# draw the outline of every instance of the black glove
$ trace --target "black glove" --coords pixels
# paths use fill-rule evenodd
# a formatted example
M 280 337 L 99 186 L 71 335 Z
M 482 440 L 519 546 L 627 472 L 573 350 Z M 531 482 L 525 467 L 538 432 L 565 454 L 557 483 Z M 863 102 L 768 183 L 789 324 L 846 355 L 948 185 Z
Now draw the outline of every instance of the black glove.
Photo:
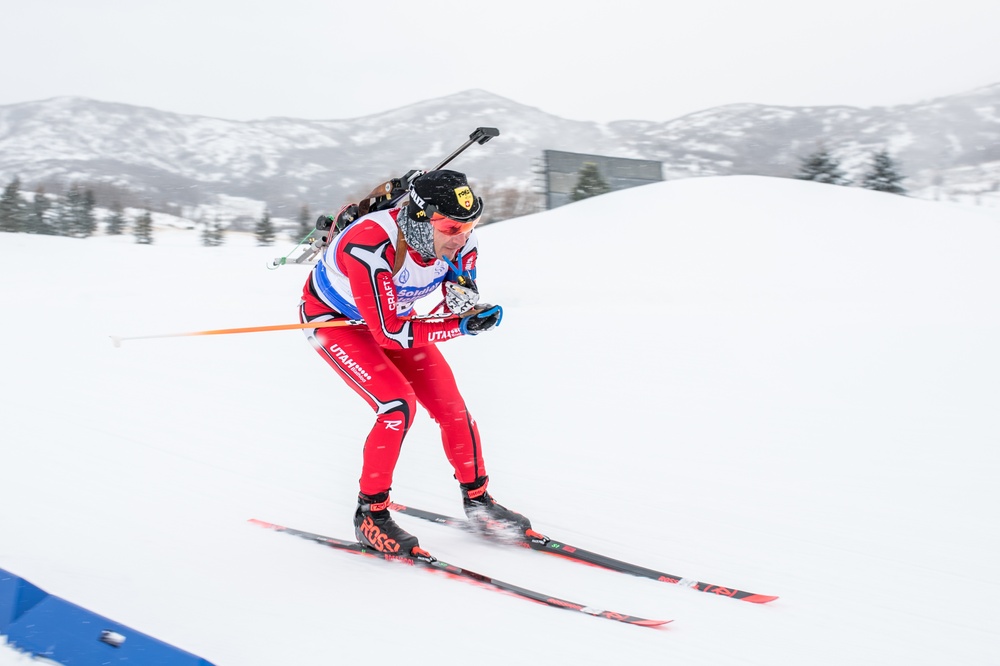
M 482 304 L 477 306 L 461 319 L 460 325 L 460 329 L 463 334 L 470 335 L 476 335 L 481 332 L 488 331 L 498 327 L 502 319 L 503 312 L 501 307 L 497 305 Z

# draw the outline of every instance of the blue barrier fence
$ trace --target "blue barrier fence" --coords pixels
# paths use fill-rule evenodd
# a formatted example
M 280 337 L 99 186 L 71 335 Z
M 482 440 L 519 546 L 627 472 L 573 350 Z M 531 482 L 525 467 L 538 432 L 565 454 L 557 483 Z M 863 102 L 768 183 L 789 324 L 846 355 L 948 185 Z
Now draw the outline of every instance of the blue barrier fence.
M 89 666 L 93 664 L 154 664 L 158 666 L 213 666 L 208 661 L 50 594 L 27 581 L 0 568 L 0 634 L 6 637 L 8 642 L 21 650 L 67 666 Z

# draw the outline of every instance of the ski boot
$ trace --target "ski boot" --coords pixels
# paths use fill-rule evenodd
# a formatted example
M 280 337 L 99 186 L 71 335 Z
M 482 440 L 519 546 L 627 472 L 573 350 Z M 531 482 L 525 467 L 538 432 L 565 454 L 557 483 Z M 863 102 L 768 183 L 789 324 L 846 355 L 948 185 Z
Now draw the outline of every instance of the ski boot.
M 405 556 L 414 556 L 419 549 L 418 539 L 398 526 L 391 516 L 389 510 L 389 491 L 372 495 L 359 494 L 358 505 L 354 516 L 355 534 L 361 544 L 381 552 L 397 554 Z
M 474 530 L 484 536 L 509 541 L 520 541 L 531 528 L 531 523 L 525 516 L 510 510 L 496 502 L 487 491 L 488 476 L 481 476 L 471 483 L 461 484 L 464 511 Z

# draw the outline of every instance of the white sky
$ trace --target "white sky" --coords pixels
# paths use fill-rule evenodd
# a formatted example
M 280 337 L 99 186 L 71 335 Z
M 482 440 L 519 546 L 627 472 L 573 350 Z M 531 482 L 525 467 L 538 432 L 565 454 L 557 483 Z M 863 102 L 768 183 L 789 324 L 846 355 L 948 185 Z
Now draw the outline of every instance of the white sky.
M 139 2 L 132 0 L 35 0 L 29 3 L 1 0 L 6 16 L 16 3 L 17 30 L 7 23 L 0 46 L 3 68 L 0 105 L 72 94 L 178 112 L 244 120 L 276 116 L 318 119 L 355 118 L 478 87 L 565 118 L 601 121 L 628 119 L 665 120 L 721 104 L 744 102 L 786 105 L 892 105 L 961 92 L 1000 81 L 1000 52 L 997 48 L 1000 3 L 995 0 L 843 0 L 831 4 L 795 0 L 581 1 L 507 0 L 497 3 L 460 3 L 437 0 L 362 2 L 307 0 L 186 0 Z M 356 36 L 365 24 L 372 26 L 368 36 Z

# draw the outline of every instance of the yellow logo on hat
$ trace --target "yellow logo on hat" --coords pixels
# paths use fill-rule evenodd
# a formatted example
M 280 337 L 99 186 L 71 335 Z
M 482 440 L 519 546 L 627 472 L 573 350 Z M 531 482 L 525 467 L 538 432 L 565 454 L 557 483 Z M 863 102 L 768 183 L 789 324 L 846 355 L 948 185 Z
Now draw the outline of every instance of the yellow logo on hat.
M 459 204 L 467 210 L 471 210 L 474 203 L 474 197 L 471 190 L 467 185 L 454 189 Z

